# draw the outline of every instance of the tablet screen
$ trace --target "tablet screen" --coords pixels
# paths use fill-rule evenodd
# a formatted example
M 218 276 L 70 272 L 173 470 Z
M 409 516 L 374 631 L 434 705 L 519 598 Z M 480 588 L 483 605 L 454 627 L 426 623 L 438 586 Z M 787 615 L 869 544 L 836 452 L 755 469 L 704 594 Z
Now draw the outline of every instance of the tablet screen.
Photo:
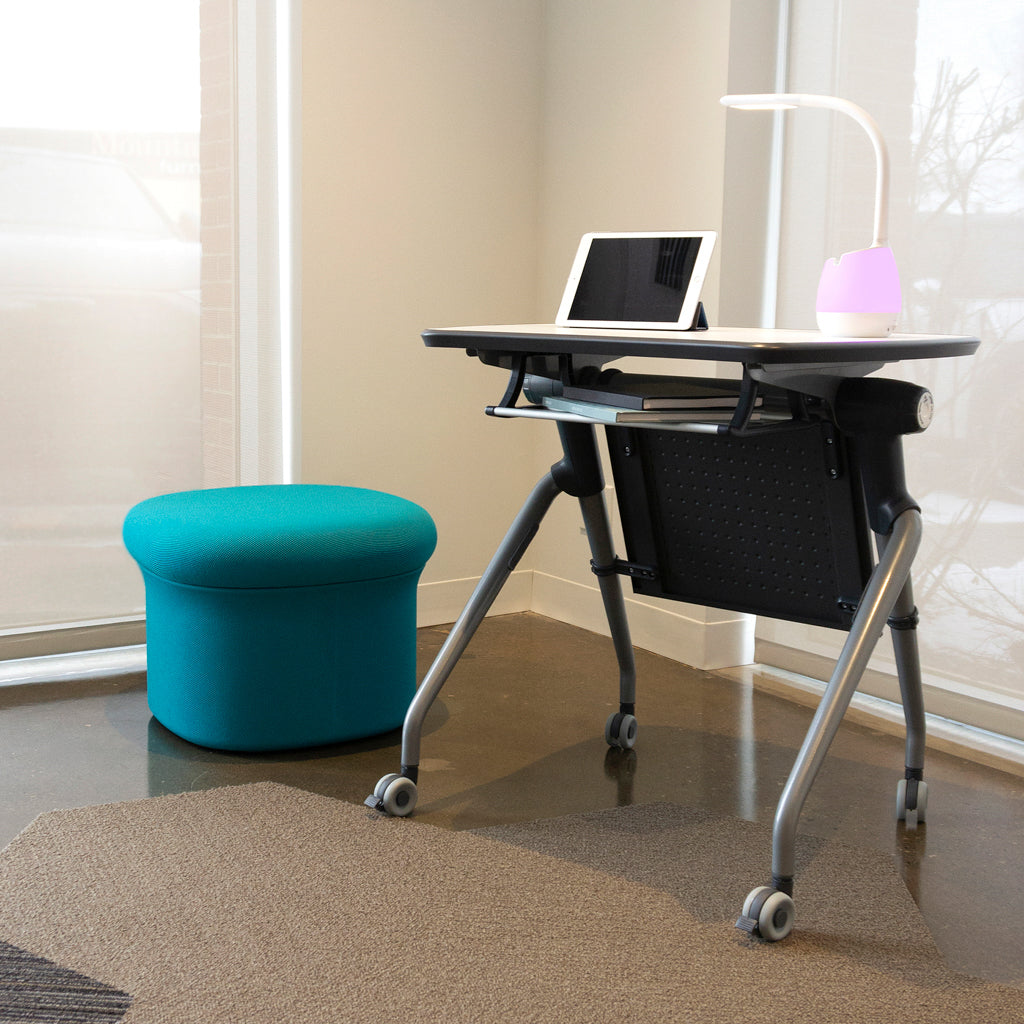
M 559 313 L 559 322 L 570 324 L 628 324 L 688 328 L 692 322 L 714 240 L 713 232 L 687 234 L 643 235 L 593 235 L 585 237 Z

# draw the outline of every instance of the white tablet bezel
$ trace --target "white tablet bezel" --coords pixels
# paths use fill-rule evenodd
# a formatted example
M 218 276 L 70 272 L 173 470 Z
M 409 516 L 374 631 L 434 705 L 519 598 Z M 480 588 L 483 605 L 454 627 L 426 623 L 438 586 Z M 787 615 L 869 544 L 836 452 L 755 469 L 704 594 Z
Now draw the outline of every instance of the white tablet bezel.
M 593 232 L 585 234 L 581 239 L 555 320 L 556 326 L 664 330 L 689 330 L 693 326 L 703 284 L 709 267 L 717 236 L 716 231 L 652 231 L 648 232 Z M 612 238 L 680 238 L 699 238 L 701 243 L 677 322 L 659 321 L 649 322 L 570 319 L 569 315 L 593 240 Z

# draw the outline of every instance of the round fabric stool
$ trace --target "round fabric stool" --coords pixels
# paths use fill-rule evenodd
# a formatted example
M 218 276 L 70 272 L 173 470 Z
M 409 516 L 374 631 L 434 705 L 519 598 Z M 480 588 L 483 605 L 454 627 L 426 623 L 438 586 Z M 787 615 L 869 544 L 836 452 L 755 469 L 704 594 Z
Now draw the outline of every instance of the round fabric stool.
M 142 571 L 146 595 L 148 698 L 151 714 L 171 732 L 198 745 L 224 750 L 265 751 L 327 744 L 388 731 L 401 725 L 416 688 L 416 590 L 419 577 L 436 544 L 436 527 L 427 512 L 410 501 L 382 492 L 350 487 L 297 484 L 210 489 L 169 494 L 142 501 L 127 514 L 123 534 L 126 547 Z

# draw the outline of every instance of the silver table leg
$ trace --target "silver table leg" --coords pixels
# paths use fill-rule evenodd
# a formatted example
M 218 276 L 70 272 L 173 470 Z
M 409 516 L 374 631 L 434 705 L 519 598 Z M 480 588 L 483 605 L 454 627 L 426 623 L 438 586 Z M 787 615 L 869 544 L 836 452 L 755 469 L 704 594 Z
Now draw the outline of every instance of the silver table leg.
M 555 498 L 562 492 L 579 498 L 595 565 L 608 566 L 615 562 L 608 519 L 603 497 L 604 484 L 593 426 L 558 424 L 565 456 L 536 485 L 509 529 L 417 691 L 404 719 L 400 773 L 385 774 L 366 801 L 367 805 L 401 817 L 410 813 L 415 805 L 422 733 L 425 717 L 485 615 L 527 549 Z M 620 713 L 609 718 L 605 737 L 612 746 L 631 747 L 636 733 L 636 722 L 632 714 L 635 697 L 635 668 L 620 582 L 618 577 L 600 578 L 600 587 L 618 660 L 620 672 Z M 615 719 L 615 735 L 608 733 Z
M 896 807 L 897 819 L 906 821 L 912 811 L 917 824 L 926 819 L 928 789 L 923 777 L 926 737 L 926 724 L 922 677 L 916 630 L 918 617 L 914 601 L 911 581 L 908 579 L 896 602 L 889 621 L 906 727 L 905 773 L 897 788 Z M 889 537 L 878 536 L 879 553 L 884 552 Z
M 901 595 L 909 592 L 908 581 L 911 567 L 921 540 L 921 516 L 915 509 L 909 509 L 897 518 L 862 597 L 849 634 L 783 791 L 775 817 L 773 837 L 773 887 L 791 894 L 794 871 L 797 822 L 806 798 L 889 616 Z
M 899 601 L 909 599 L 909 572 L 921 540 L 921 516 L 915 507 L 895 517 L 890 535 L 881 547 L 880 557 L 861 598 L 847 639 L 791 771 L 776 811 L 773 833 L 772 885 L 756 887 L 747 897 L 737 927 L 771 941 L 785 937 L 792 927 L 794 905 L 792 900 L 797 824 L 804 803 L 889 616 Z
M 418 765 L 420 757 L 420 745 L 424 718 L 470 640 L 535 535 L 544 516 L 561 490 L 550 474 L 546 474 L 537 484 L 512 524 L 423 680 L 408 710 L 403 727 L 402 754 L 402 769 Z
M 620 705 L 629 705 L 628 714 L 632 712 L 636 697 L 636 677 L 635 660 L 626 613 L 621 578 L 615 574 L 598 576 L 600 589 L 620 671 Z M 590 545 L 594 566 L 607 566 L 614 563 L 615 555 L 607 511 L 602 493 L 579 498 L 584 522 Z

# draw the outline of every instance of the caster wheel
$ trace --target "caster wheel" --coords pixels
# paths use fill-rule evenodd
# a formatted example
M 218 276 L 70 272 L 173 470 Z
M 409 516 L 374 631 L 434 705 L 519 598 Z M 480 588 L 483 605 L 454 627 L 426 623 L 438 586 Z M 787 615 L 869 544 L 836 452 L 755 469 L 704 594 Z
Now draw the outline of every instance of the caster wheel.
M 605 728 L 605 739 L 609 746 L 616 747 L 626 750 L 632 749 L 635 744 L 638 726 L 637 720 L 632 714 L 617 712 L 608 717 Z
M 768 941 L 778 941 L 789 935 L 793 927 L 795 909 L 793 899 L 787 894 L 767 886 L 761 886 L 751 891 L 744 902 L 743 915 L 737 925 Z
M 922 781 L 918 786 L 918 797 L 917 816 L 919 822 L 924 822 L 926 817 L 928 798 L 928 788 L 926 783 Z
M 896 816 L 898 820 L 905 821 L 911 815 L 915 813 L 915 809 L 911 809 L 907 805 L 908 780 L 902 779 L 898 781 L 896 801 Z M 928 786 L 923 780 L 917 783 L 916 819 L 918 823 L 924 822 L 926 817 L 928 798 Z
M 792 931 L 794 916 L 794 903 L 791 897 L 781 892 L 773 892 L 764 903 L 761 908 L 758 919 L 758 930 L 762 938 L 771 941 L 777 941 L 786 937 Z
M 751 891 L 744 902 L 742 912 L 744 917 L 751 917 L 754 901 L 761 896 L 766 897 L 774 890 L 770 887 L 766 886 L 760 886 Z
M 372 798 L 375 807 L 394 817 L 403 817 L 411 814 L 416 804 L 418 795 L 416 784 L 410 779 L 398 774 L 390 774 L 383 777 L 377 784 Z
M 379 801 L 382 797 L 388 785 L 402 777 L 399 773 L 391 773 L 382 777 L 377 783 L 373 792 L 373 799 Z

